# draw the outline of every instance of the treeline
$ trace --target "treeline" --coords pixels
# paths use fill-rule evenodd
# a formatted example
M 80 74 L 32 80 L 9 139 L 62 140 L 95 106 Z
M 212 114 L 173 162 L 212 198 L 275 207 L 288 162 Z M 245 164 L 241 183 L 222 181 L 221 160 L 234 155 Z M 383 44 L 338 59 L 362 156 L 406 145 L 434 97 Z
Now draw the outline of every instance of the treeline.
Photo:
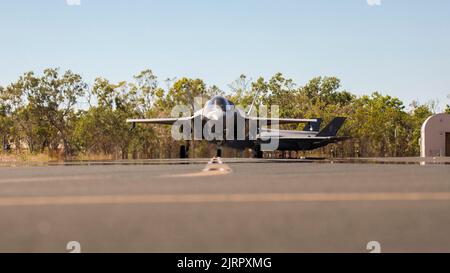
M 336 116 L 344 116 L 349 118 L 340 134 L 353 137 L 349 141 L 329 147 L 318 152 L 327 153 L 333 148 L 340 156 L 417 156 L 419 152 L 420 127 L 424 120 L 435 112 L 434 103 L 422 104 L 413 101 L 407 111 L 403 102 L 397 98 L 377 93 L 358 97 L 351 93 L 341 89 L 340 80 L 334 77 L 316 77 L 302 87 L 278 73 L 269 79 L 259 78 L 254 82 L 243 75 L 229 85 L 229 91 L 225 92 L 216 86 L 207 86 L 203 80 L 186 78 L 166 80 L 161 84 L 151 70 L 145 70 L 134 76 L 134 80 L 130 82 L 125 81 L 114 83 L 104 78 L 97 78 L 91 86 L 84 81 L 81 76 L 70 71 L 62 72 L 57 69 L 47 69 L 40 75 L 30 72 L 24 74 L 16 81 L 5 87 L 0 87 L 0 131 L 4 152 L 17 153 L 48 153 L 51 157 L 68 159 L 92 155 L 104 156 L 112 159 L 123 158 L 158 158 L 177 157 L 180 143 L 172 140 L 169 126 L 138 126 L 133 132 L 125 121 L 129 117 L 139 118 L 148 117 L 169 117 L 173 106 L 181 104 L 194 108 L 194 98 L 199 97 L 206 99 L 219 94 L 224 95 L 237 104 L 244 107 L 250 104 L 256 92 L 259 91 L 259 104 L 280 106 L 280 117 L 324 118 L 324 124 Z M 198 157 L 211 155 L 206 143 L 201 142 L 196 144 L 192 155 Z

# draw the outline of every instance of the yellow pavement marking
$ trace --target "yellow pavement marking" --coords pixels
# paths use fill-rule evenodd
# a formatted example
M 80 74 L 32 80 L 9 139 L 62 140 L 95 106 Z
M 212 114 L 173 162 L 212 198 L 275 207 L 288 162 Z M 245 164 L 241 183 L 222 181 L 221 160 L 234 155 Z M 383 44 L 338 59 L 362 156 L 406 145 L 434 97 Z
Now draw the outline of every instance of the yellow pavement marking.
M 275 194 L 268 193 L 248 194 L 160 194 L 138 195 L 108 195 L 86 196 L 44 196 L 12 197 L 0 197 L 0 206 L 6 207 L 11 206 L 36 206 L 59 205 L 84 205 L 107 204 L 161 204 L 184 203 L 219 203 L 274 202 L 329 202 L 352 201 L 450 201 L 450 192 L 437 192 L 407 193 L 391 192 L 389 193 L 297 193 Z

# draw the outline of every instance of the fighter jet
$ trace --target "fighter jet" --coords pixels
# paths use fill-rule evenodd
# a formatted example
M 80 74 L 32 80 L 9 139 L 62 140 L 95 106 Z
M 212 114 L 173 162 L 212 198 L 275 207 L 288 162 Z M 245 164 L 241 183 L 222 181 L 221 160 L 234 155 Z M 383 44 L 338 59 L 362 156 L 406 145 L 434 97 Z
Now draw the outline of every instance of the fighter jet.
M 348 139 L 349 137 L 342 136 L 340 137 L 336 136 L 339 130 L 347 119 L 343 117 L 336 117 L 327 125 L 323 129 L 319 131 L 321 119 L 317 119 L 317 122 L 308 122 L 303 131 L 289 130 L 285 130 L 261 129 L 260 138 L 267 141 L 267 139 L 278 138 L 279 145 L 277 150 L 284 151 L 302 151 L 313 150 L 327 145 L 331 143 L 336 143 Z M 257 157 L 261 157 L 261 151 L 256 148 Z M 264 141 L 260 142 L 264 144 Z
M 217 146 L 217 157 L 221 156 L 221 149 L 222 145 L 237 149 L 243 150 L 248 148 L 252 149 L 254 157 L 259 158 L 263 158 L 264 146 L 272 143 L 276 143 L 275 150 L 286 151 L 302 151 L 311 150 L 344 140 L 347 137 L 337 137 L 336 134 L 343 124 L 346 118 L 340 117 L 335 118 L 326 126 L 320 131 L 321 118 L 307 119 L 258 117 L 252 115 L 255 102 L 254 100 L 247 113 L 222 96 L 216 96 L 207 102 L 203 108 L 197 111 L 191 116 L 175 118 L 128 119 L 127 122 L 132 124 L 133 129 L 138 123 L 151 124 L 180 125 L 188 128 L 189 132 L 193 132 L 194 136 L 200 137 L 216 144 Z M 274 129 L 277 125 L 305 123 L 304 131 Z M 180 157 L 183 158 L 187 157 L 187 151 L 186 146 L 182 145 L 180 149 Z M 216 136 L 214 139 L 206 136 L 207 132 Z M 184 139 L 188 141 L 191 139 Z

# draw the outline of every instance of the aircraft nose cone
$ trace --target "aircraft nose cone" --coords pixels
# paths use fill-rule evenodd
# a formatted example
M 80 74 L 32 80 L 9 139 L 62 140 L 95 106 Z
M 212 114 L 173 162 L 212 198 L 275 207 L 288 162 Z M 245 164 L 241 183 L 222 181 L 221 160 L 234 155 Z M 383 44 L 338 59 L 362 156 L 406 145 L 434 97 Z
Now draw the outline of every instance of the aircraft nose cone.
M 205 113 L 205 117 L 211 120 L 219 120 L 223 118 L 224 112 L 219 109 L 211 109 Z
M 212 120 L 219 120 L 223 115 L 220 113 L 215 112 L 213 113 L 208 117 Z

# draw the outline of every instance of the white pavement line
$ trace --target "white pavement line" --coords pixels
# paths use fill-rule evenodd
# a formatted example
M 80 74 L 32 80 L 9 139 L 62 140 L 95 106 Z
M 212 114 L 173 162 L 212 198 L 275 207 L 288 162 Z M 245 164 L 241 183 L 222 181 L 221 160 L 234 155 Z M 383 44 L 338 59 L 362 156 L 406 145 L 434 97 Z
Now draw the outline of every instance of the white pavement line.
M 0 206 L 6 207 L 11 206 L 36 206 L 59 205 L 84 205 L 107 204 L 161 204 L 184 203 L 223 203 L 256 202 L 329 202 L 352 201 L 450 201 L 450 192 L 396 193 L 391 192 L 389 193 L 321 193 L 275 194 L 175 194 L 171 195 L 163 194 L 138 195 L 84 196 L 46 196 L 35 197 L 31 196 L 27 197 L 0 197 Z

